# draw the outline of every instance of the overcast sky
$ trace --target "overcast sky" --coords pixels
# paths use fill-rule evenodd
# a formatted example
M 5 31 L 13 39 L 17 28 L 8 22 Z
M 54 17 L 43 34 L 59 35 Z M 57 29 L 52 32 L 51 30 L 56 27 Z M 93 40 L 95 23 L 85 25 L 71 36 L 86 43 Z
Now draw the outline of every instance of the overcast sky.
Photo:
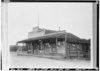
M 16 43 L 17 41 L 22 40 L 28 38 L 28 32 L 32 31 L 32 28 L 37 26 L 38 24 L 38 19 L 37 15 L 39 15 L 39 24 L 40 28 L 44 28 L 54 30 L 59 30 L 59 25 L 61 29 L 62 30 L 66 30 L 68 32 L 72 33 L 81 38 L 83 38 L 90 39 L 92 34 L 92 17 L 93 19 L 92 14 L 92 3 L 68 3 L 70 2 L 64 3 L 38 3 L 34 2 L 36 3 L 9 3 L 8 6 L 8 45 L 12 45 Z

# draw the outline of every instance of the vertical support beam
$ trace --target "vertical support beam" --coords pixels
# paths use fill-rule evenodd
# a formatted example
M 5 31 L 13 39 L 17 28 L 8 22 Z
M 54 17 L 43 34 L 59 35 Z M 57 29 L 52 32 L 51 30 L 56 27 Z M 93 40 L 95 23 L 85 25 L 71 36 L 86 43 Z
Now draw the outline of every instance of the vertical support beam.
M 17 47 L 17 52 L 18 54 L 19 50 L 18 42 L 16 43 Z
M 30 47 L 31 45 L 31 54 L 33 54 L 33 48 L 32 41 Z
M 19 44 L 19 52 L 21 49 L 20 43 L 19 42 L 18 46 Z
M 64 31 L 65 37 L 65 57 L 68 57 L 68 53 L 67 46 L 67 36 L 66 31 Z
M 23 42 L 22 50 L 23 56 L 24 54 L 24 44 Z
M 26 43 L 24 43 L 25 47 L 25 53 L 26 51 L 26 47 L 27 49 Z
M 51 53 L 53 53 L 53 43 L 51 43 Z
M 28 50 L 28 46 L 26 42 L 26 53 Z
M 40 47 L 42 50 L 42 39 L 41 41 Z
M 17 47 L 17 51 L 18 49 L 18 42 L 16 43 Z
M 27 43 L 27 51 L 29 55 L 29 43 Z
M 28 54 L 30 53 L 30 49 L 29 51 L 30 47 L 30 44 L 28 42 Z
M 31 54 L 32 53 L 31 48 L 31 43 L 29 43 L 28 47 L 29 45 L 29 53 Z
M 39 53 L 39 43 L 38 41 L 37 50 L 38 55 Z
M 44 49 L 44 55 L 45 53 L 45 44 L 44 42 L 43 51 Z
M 23 43 L 23 50 L 24 52 L 25 45 L 24 44 L 26 43 Z
M 18 47 L 18 42 L 16 44 Z
M 57 40 L 58 41 L 56 36 L 56 54 L 57 52 L 57 42 L 58 44 Z
M 41 39 L 41 48 L 43 52 L 43 44 Z
M 22 44 L 22 47 L 21 48 L 23 53 L 23 42 Z
M 20 52 L 22 52 L 22 43 L 20 43 Z
M 33 50 L 33 55 L 34 53 L 34 43 L 32 44 Z

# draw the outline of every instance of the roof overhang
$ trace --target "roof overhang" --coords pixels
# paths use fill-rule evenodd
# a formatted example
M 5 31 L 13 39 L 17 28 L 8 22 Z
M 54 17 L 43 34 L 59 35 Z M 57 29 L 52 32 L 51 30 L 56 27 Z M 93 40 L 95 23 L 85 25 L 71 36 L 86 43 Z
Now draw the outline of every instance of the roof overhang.
M 45 36 L 41 36 L 32 38 L 25 39 L 17 42 L 18 43 L 29 42 L 39 40 L 43 39 L 56 38 L 62 35 L 66 34 L 68 34 L 62 31 L 60 32 L 54 33 L 43 35 Z
M 39 40 L 44 40 L 54 38 L 58 38 L 65 39 L 65 33 L 66 35 L 67 36 L 67 33 L 64 31 L 60 31 L 60 32 L 48 34 L 43 36 L 31 38 L 26 39 L 16 42 L 19 43 L 24 43 L 31 42 Z M 69 38 L 67 37 L 66 40 L 66 41 L 70 43 L 74 43 L 81 44 L 79 43 L 86 44 L 90 44 L 90 40 L 83 39 Z

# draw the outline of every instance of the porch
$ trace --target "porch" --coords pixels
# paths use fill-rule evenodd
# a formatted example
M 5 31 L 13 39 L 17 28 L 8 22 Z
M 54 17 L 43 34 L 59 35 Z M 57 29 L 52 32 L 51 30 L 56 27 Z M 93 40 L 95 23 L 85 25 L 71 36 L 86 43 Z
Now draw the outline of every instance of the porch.
M 29 54 L 29 55 L 33 55 L 33 54 L 38 56 L 39 54 L 39 56 L 48 55 L 52 57 L 53 55 L 56 56 L 61 56 L 62 58 L 62 55 L 64 59 L 65 58 L 74 59 L 72 58 L 77 59 L 89 59 L 90 61 L 90 45 L 88 41 L 79 39 L 68 38 L 67 33 L 63 32 L 63 34 L 61 31 L 60 33 L 56 33 L 45 36 L 37 37 L 38 38 L 33 38 L 21 41 L 20 40 L 17 44 L 18 46 L 21 42 L 23 45 L 23 46 L 18 47 L 18 55 Z

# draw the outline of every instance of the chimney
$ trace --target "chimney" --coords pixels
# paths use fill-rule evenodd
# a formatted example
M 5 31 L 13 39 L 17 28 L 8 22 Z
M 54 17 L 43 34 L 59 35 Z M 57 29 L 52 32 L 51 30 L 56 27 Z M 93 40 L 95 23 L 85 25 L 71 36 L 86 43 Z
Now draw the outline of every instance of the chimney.
M 61 31 L 60 28 L 59 26 L 59 31 Z
M 38 31 L 39 30 L 39 26 L 37 26 Z

